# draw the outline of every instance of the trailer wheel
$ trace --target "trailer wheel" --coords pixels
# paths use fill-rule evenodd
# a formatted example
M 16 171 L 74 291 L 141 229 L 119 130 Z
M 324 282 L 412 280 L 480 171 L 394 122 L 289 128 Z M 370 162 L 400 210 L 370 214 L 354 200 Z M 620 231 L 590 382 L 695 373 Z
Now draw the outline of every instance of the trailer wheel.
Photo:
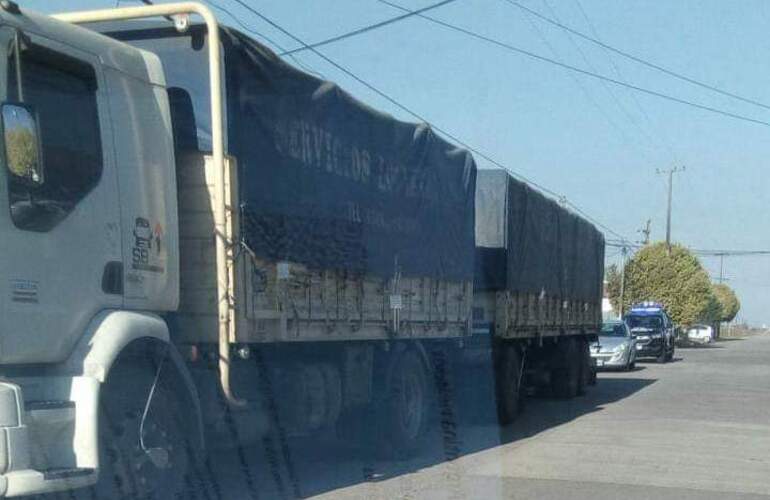
M 585 339 L 581 339 L 577 342 L 579 347 L 580 365 L 580 374 L 579 379 L 578 394 L 582 395 L 586 393 L 587 386 L 592 383 L 594 376 L 594 370 L 591 365 L 591 360 L 589 343 Z
M 381 442 L 389 448 L 394 454 L 404 456 L 413 455 L 418 450 L 421 440 L 425 433 L 429 419 L 429 403 L 428 378 L 425 365 L 418 355 L 412 349 L 393 355 L 386 396 L 382 413 L 385 417 L 382 427 Z
M 558 398 L 571 398 L 576 396 L 579 390 L 581 373 L 581 353 L 574 339 L 568 338 L 561 341 L 556 347 L 552 362 L 553 363 L 551 379 L 551 385 L 554 396 Z
M 518 351 L 515 346 L 508 344 L 503 344 L 496 359 L 495 374 L 496 404 L 499 423 L 502 425 L 508 425 L 513 422 L 518 415 L 521 409 L 521 393 L 520 388 L 521 360 Z
M 154 368 L 150 366 L 132 367 L 116 370 L 102 389 L 99 420 L 100 470 L 98 483 L 95 487 L 97 498 L 131 498 L 159 500 L 184 497 L 184 488 L 192 453 L 187 445 L 186 426 L 172 389 L 163 377 L 159 378 L 142 428 L 141 425 L 147 396 L 154 379 Z M 140 441 L 140 428 L 143 429 L 144 450 Z

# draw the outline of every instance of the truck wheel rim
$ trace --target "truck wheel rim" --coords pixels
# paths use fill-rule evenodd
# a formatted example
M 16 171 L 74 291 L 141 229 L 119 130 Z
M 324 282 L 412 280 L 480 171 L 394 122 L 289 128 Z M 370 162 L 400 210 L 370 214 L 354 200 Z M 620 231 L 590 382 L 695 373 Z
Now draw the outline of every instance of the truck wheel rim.
M 144 428 L 144 436 L 145 446 L 149 448 L 161 448 L 166 452 L 167 462 L 161 467 L 153 463 L 149 456 L 141 447 L 138 441 L 138 432 L 140 420 L 138 415 L 127 414 L 121 424 L 114 429 L 115 437 L 107 454 L 112 463 L 113 473 L 116 488 L 124 495 L 136 494 L 142 498 L 153 498 L 165 484 L 170 485 L 177 481 L 181 463 L 184 459 L 184 453 L 174 447 L 174 432 L 166 422 L 159 422 L 151 415 L 147 418 Z
M 402 400 L 402 424 L 407 435 L 411 438 L 416 437 L 419 433 L 422 422 L 423 414 L 423 390 L 418 377 L 414 374 L 406 374 L 403 378 L 401 390 Z

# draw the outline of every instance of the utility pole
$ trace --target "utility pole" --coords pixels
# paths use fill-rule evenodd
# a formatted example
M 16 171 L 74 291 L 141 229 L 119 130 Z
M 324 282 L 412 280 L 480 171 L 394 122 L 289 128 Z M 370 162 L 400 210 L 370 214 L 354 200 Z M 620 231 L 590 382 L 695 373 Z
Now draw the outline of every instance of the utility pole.
M 671 242 L 670 244 L 671 222 L 672 203 L 673 183 L 673 174 L 675 173 L 684 171 L 686 167 L 683 166 L 679 167 L 674 167 L 666 170 L 656 169 L 656 173 L 661 174 L 668 174 L 668 188 L 667 211 L 666 238 L 666 244 L 670 254 Z
M 650 227 L 651 223 L 651 219 L 647 219 L 645 226 L 644 230 L 643 228 L 637 231 L 642 234 L 644 238 L 639 242 L 644 245 L 645 245 L 649 244 L 650 235 L 651 231 Z
M 720 261 L 720 262 L 719 283 L 722 284 L 723 282 L 723 263 L 724 253 L 720 253 L 719 255 Z
M 625 280 L 625 274 L 626 258 L 627 248 L 624 241 L 624 245 L 621 250 L 622 255 L 621 270 L 620 296 L 619 305 L 619 314 L 621 320 L 624 315 L 624 302 Z

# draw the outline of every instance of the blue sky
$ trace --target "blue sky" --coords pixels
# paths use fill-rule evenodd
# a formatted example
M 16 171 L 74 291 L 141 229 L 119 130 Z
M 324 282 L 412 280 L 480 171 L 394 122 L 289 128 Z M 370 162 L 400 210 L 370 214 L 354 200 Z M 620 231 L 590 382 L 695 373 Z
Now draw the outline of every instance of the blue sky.
M 560 193 L 607 226 L 633 240 L 647 219 L 652 219 L 652 240 L 665 238 L 666 180 L 655 171 L 683 164 L 687 170 L 674 178 L 673 240 L 694 248 L 770 249 L 767 212 L 770 198 L 766 169 L 770 156 L 770 127 L 739 121 L 600 82 L 487 44 L 415 17 L 318 50 L 437 124 L 521 174 Z M 524 5 L 587 34 L 592 32 L 580 10 L 580 4 L 602 41 L 670 69 L 770 105 L 769 37 L 770 4 L 759 0 L 737 3 L 714 1 L 519 0 Z M 429 15 L 531 51 L 643 87 L 769 122 L 770 112 L 668 77 L 564 33 L 502 0 L 459 0 L 431 11 Z M 375 0 L 342 0 L 286 1 L 246 0 L 251 5 L 305 41 L 314 42 L 402 13 Z M 770 257 L 734 257 L 725 259 L 725 274 L 743 302 L 742 318 L 757 324 L 770 323 Z M 308 51 L 297 55 L 303 63 L 338 83 L 365 102 L 407 120 L 410 116 Z M 25 0 L 21 5 L 47 12 L 114 6 L 114 0 Z M 298 45 L 230 0 L 215 0 L 256 30 L 289 49 Z M 411 10 L 429 5 L 436 0 L 395 1 Z M 703 258 L 704 265 L 715 277 L 719 271 L 718 258 Z M 616 249 L 608 248 L 609 263 L 617 261 Z M 224 23 L 235 23 L 220 11 Z

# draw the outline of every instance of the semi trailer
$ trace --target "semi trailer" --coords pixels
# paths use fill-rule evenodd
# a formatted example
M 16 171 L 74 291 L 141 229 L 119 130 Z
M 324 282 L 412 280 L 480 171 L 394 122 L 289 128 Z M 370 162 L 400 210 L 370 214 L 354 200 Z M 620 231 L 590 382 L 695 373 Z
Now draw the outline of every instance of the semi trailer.
M 428 125 L 401 122 L 358 101 L 337 86 L 296 69 L 248 36 L 219 24 L 207 6 L 188 2 L 43 16 L 4 1 L 0 5 L 0 112 L 3 142 L 0 175 L 0 280 L 7 289 L 0 296 L 0 497 L 93 487 L 97 498 L 173 496 L 204 475 L 206 452 L 212 447 L 263 442 L 285 450 L 287 437 L 335 431 L 340 440 L 365 441 L 399 455 L 417 452 L 429 428 L 447 417 L 446 384 L 466 366 L 493 366 L 497 415 L 504 425 L 516 418 L 524 392 L 543 389 L 563 398 L 577 396 L 594 377 L 587 346 L 600 329 L 604 239 L 592 225 L 504 172 L 477 169 L 472 156 L 436 135 Z

